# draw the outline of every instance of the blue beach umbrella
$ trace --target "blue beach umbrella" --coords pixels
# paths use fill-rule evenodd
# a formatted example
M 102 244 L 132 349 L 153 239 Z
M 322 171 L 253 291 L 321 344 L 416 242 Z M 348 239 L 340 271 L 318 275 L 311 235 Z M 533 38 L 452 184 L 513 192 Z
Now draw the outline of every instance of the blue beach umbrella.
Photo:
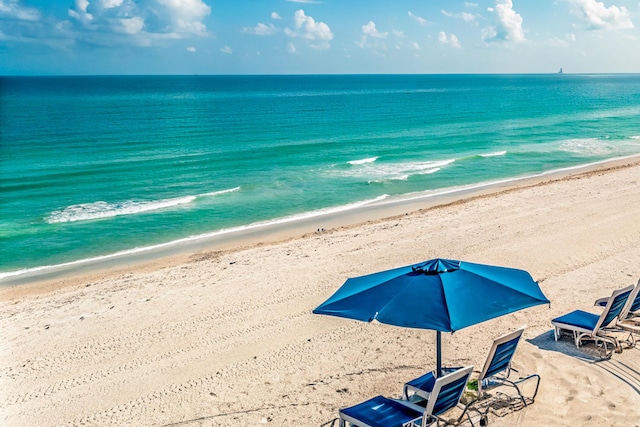
M 550 303 L 528 272 L 517 269 L 444 259 L 433 259 L 420 264 L 412 265 L 349 279 L 326 301 L 316 308 L 313 313 L 349 318 L 369 322 L 376 320 L 381 323 L 404 327 L 436 330 L 437 376 L 442 375 L 441 350 L 441 332 L 452 332 L 497 317 L 536 305 Z

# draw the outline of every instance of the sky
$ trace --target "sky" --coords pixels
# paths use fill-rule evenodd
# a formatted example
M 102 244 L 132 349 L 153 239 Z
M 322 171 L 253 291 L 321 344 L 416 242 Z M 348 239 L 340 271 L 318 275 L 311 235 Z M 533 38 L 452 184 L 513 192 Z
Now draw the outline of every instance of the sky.
M 556 73 L 561 68 L 567 73 L 640 73 L 640 0 L 483 0 L 467 1 L 445 0 L 171 0 L 0 0 L 0 75 L 215 74 L 356 74 L 547 73 Z

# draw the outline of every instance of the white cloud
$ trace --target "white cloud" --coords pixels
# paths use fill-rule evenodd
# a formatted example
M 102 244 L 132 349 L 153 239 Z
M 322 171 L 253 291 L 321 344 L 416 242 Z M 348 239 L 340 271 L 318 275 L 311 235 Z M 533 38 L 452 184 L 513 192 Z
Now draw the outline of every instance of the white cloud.
M 196 52 L 196 48 L 194 47 L 187 47 L 186 49 L 187 51 L 192 53 Z
M 206 27 L 201 21 L 210 14 L 211 8 L 201 0 L 155 0 L 160 5 L 165 7 L 162 16 L 165 20 L 169 21 L 171 25 L 171 32 L 180 33 L 187 33 L 203 35 L 207 33 Z
M 472 14 L 465 12 L 456 13 L 448 12 L 444 10 L 440 11 L 446 16 L 455 18 L 460 19 L 468 23 L 471 23 L 476 22 L 476 16 Z
M 564 38 L 560 38 L 554 37 L 548 40 L 547 43 L 548 45 L 556 47 L 568 47 L 577 40 L 575 34 L 567 34 Z
M 495 14 L 498 20 L 497 25 L 482 30 L 483 38 L 486 42 L 507 41 L 520 42 L 525 40 L 524 32 L 522 26 L 523 21 L 522 16 L 513 10 L 513 4 L 512 0 L 496 0 L 496 8 L 488 7 L 488 11 Z
M 55 28 L 64 28 L 63 35 L 72 40 L 83 40 L 91 44 L 109 46 L 126 44 L 142 46 L 150 46 L 159 41 L 164 40 L 187 38 L 195 36 L 211 36 L 203 21 L 211 12 L 211 8 L 202 0 L 75 0 L 74 7 L 68 10 L 68 14 L 71 19 L 67 21 L 63 21 L 64 25 Z
M 280 20 L 283 18 L 276 12 L 272 12 L 271 14 L 271 18 L 275 20 Z
M 447 35 L 446 33 L 441 31 L 438 35 L 438 41 L 442 44 L 449 45 L 455 48 L 461 48 L 461 45 L 456 35 L 454 34 Z
M 272 24 L 258 23 L 254 28 L 247 27 L 243 28 L 243 32 L 250 34 L 261 36 L 266 36 L 275 34 L 277 31 L 276 27 Z
M 617 30 L 635 28 L 631 19 L 629 11 L 624 7 L 619 7 L 612 5 L 609 7 L 605 7 L 604 3 L 593 0 L 570 0 L 574 7 L 572 12 L 585 20 L 590 30 Z
M 388 32 L 381 32 L 376 28 L 376 24 L 372 21 L 362 26 L 362 36 L 360 41 L 355 44 L 361 48 L 369 48 L 375 51 L 380 50 L 386 50 L 386 46 L 383 41 L 388 35 Z M 374 40 L 369 41 L 370 38 Z
M 477 3 L 465 2 L 464 5 L 466 7 L 478 7 L 478 4 Z
M 295 31 L 286 28 L 284 33 L 291 37 L 295 37 L 304 39 L 308 41 L 310 47 L 322 50 L 329 49 L 330 47 L 329 41 L 333 39 L 334 36 L 329 26 L 323 22 L 316 22 L 312 17 L 305 14 L 304 10 L 301 9 L 295 12 L 294 17 Z
M 74 18 L 79 21 L 86 25 L 93 20 L 93 15 L 87 11 L 88 7 L 90 4 L 88 0 L 75 0 L 75 9 L 69 9 L 68 13 L 70 17 Z
M 456 35 L 452 34 L 449 37 L 449 44 L 455 48 L 461 48 L 461 45 Z
M 420 49 L 420 45 L 416 42 L 412 42 L 411 45 L 415 50 L 419 50 Z
M 226 45 L 220 49 L 220 53 L 221 52 L 225 54 L 232 54 L 233 52 L 232 48 L 230 46 Z
M 292 42 L 289 42 L 287 46 L 287 49 L 289 53 L 295 54 L 297 51 L 296 47 L 295 46 Z
M 481 33 L 482 35 L 482 39 L 485 41 L 495 41 L 497 36 L 496 28 L 494 27 L 489 27 L 482 29 Z
M 405 36 L 404 32 L 403 32 L 399 30 L 392 30 L 393 35 L 399 38 L 404 38 Z
M 96 0 L 93 4 L 88 0 L 75 0 L 75 8 L 68 11 L 69 16 L 77 21 L 87 30 L 98 30 L 105 33 L 109 31 L 122 32 L 130 34 L 138 34 L 144 32 L 149 39 L 158 36 L 162 38 L 179 38 L 191 35 L 208 35 L 203 19 L 210 14 L 211 8 L 201 0 L 148 0 L 139 2 L 119 0 Z
M 108 9 L 121 6 L 124 0 L 99 0 L 99 5 L 104 9 Z
M 370 20 L 370 22 L 362 26 L 362 31 L 366 36 L 370 36 L 376 38 L 386 38 L 388 34 L 388 32 L 384 32 L 382 33 L 378 31 L 374 22 Z
M 316 22 L 312 17 L 305 15 L 304 11 L 301 9 L 296 11 L 294 17 L 296 29 L 302 29 L 303 33 L 302 37 L 311 40 L 329 40 L 333 39 L 333 34 L 328 25 L 323 22 Z
M 408 16 L 415 20 L 421 25 L 425 25 L 427 24 L 427 20 L 421 17 L 414 14 L 410 11 L 408 12 Z
M 140 17 L 134 17 L 130 18 L 117 19 L 110 21 L 113 29 L 116 31 L 119 31 L 126 34 L 138 34 L 143 30 L 144 26 L 144 20 Z
M 23 21 L 38 21 L 40 18 L 40 13 L 37 9 L 26 7 L 21 6 L 18 4 L 18 0 L 0 0 L 0 17 L 5 16 L 10 18 L 17 19 Z

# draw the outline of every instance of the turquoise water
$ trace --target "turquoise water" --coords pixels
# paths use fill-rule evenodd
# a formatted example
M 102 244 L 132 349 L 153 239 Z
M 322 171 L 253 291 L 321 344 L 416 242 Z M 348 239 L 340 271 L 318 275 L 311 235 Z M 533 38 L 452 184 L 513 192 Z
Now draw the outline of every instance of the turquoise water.
M 168 242 L 191 236 L 329 209 L 347 209 L 386 197 L 534 174 L 640 152 L 640 75 L 432 75 L 300 76 L 0 77 L 0 198 L 0 277 L 24 269 L 60 264 Z

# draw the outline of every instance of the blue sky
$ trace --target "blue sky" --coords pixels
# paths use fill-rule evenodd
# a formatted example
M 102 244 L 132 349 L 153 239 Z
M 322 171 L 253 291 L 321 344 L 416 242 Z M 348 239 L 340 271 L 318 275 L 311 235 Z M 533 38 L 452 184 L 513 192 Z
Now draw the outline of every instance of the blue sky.
M 640 73 L 640 0 L 543 0 L 431 1 L 316 0 L 0 0 L 0 75 L 65 74 L 258 74 L 389 73 L 540 73 L 557 72 L 561 66 L 569 73 Z

